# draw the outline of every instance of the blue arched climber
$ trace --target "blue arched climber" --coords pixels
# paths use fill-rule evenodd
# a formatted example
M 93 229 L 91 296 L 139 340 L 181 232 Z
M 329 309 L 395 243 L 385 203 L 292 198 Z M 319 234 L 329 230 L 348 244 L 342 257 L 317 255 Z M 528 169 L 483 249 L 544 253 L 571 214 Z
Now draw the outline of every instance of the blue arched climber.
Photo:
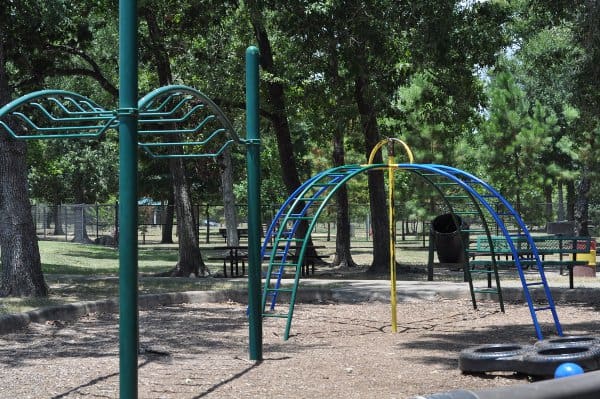
M 513 256 L 538 339 L 544 339 L 536 313 L 543 311 L 551 311 L 557 335 L 562 336 L 562 330 L 545 274 L 543 265 L 534 241 L 520 216 L 504 197 L 486 182 L 467 172 L 446 165 L 401 163 L 391 164 L 348 165 L 333 168 L 319 173 L 305 182 L 284 202 L 268 228 L 261 251 L 262 258 L 269 260 L 262 296 L 263 317 L 278 317 L 287 319 L 284 337 L 287 341 L 289 336 L 298 286 L 304 257 L 310 236 L 321 213 L 336 191 L 354 177 L 370 171 L 393 168 L 415 174 L 434 187 L 453 216 L 468 215 L 479 218 L 481 228 L 476 230 L 465 227 L 464 232 L 477 232 L 487 236 L 490 249 L 493 255 L 494 242 L 490 233 L 492 227 L 503 235 Z M 533 304 L 530 287 L 542 286 L 547 301 L 542 307 Z M 289 307 L 284 311 L 275 311 L 276 299 L 282 294 L 289 294 Z M 536 264 L 537 274 L 535 280 L 523 272 L 523 265 Z M 294 280 L 292 287 L 281 286 L 282 276 L 287 273 L 293 274 Z M 496 275 L 495 292 L 501 296 L 500 283 L 495 262 L 493 269 L 484 272 Z M 467 271 L 472 300 L 476 308 L 475 289 L 469 272 Z M 303 220 L 309 224 L 305 234 L 300 236 L 298 226 Z M 528 247 L 527 255 L 518 249 L 517 242 Z M 295 257 L 290 255 L 291 248 L 296 248 Z M 507 222 L 515 226 L 511 232 L 508 228 Z M 271 242 L 273 249 L 268 251 Z

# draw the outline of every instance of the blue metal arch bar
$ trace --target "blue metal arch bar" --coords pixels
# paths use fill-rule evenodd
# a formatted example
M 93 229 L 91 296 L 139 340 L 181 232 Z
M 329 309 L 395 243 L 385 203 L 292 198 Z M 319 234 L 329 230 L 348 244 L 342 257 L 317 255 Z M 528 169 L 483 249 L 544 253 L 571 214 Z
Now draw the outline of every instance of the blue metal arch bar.
M 521 230 L 530 247 L 542 280 L 545 293 L 551 309 L 558 335 L 563 335 L 562 329 L 555 310 L 555 304 L 551 293 L 548 286 L 543 266 L 537 247 L 524 222 L 518 213 L 506 199 L 496 190 L 486 182 L 479 178 L 469 173 L 453 167 L 442 165 L 431 165 L 446 176 L 456 179 L 456 175 L 464 176 L 470 181 L 475 183 L 489 192 L 492 196 L 500 201 L 513 217 Z M 479 193 L 475 196 L 486 208 L 495 220 L 500 228 L 509 246 L 516 264 L 520 280 L 524 288 L 526 288 L 527 282 L 523 270 L 519 255 L 513 239 L 506 227 L 493 208 Z M 524 294 L 528 303 L 529 309 L 536 328 L 536 332 L 539 339 L 543 339 L 537 318 L 536 313 L 530 293 L 528 289 L 524 289 Z M 466 185 L 471 192 L 477 192 L 467 185 Z
M 261 259 L 265 258 L 266 250 L 274 234 L 276 234 L 276 228 L 279 222 L 284 214 L 285 210 L 289 208 L 293 202 L 296 197 L 301 193 L 315 181 L 321 178 L 327 171 L 324 171 L 315 175 L 301 184 L 286 200 L 281 206 L 278 211 L 274 217 L 265 234 L 265 238 L 261 247 Z
M 270 224 L 265 236 L 265 237 L 261 251 L 261 256 L 265 256 L 267 246 L 275 233 L 276 237 L 281 236 L 281 231 L 275 231 L 278 223 L 284 215 L 285 211 L 289 209 L 295 209 L 299 204 L 297 198 L 301 197 L 303 194 L 311 188 L 314 182 L 318 181 L 325 176 L 333 172 L 343 169 L 357 169 L 360 174 L 361 166 L 359 165 L 347 165 L 345 166 L 337 167 L 318 173 L 303 183 L 290 195 L 280 208 Z M 343 180 L 344 183 L 356 174 L 353 174 Z M 307 204 L 302 208 L 305 208 L 311 204 Z
M 326 199 L 322 201 L 312 215 L 305 237 L 309 237 L 312 232 L 319 217 L 332 195 L 349 180 L 357 175 L 373 169 L 386 169 L 390 167 L 411 171 L 433 173 L 444 177 L 458 185 L 480 203 L 490 214 L 501 230 L 508 244 L 516 263 L 520 278 L 524 288 L 524 293 L 528 302 L 530 312 L 538 338 L 543 339 L 542 333 L 537 320 L 536 311 L 532 303 L 532 299 L 526 286 L 526 282 L 519 259 L 518 251 L 508 230 L 502 220 L 487 200 L 468 183 L 475 183 L 486 189 L 492 197 L 498 199 L 508 209 L 526 237 L 532 249 L 546 289 L 546 295 L 551 307 L 558 335 L 562 335 L 562 329 L 554 308 L 554 303 L 546 282 L 541 261 L 535 244 L 521 218 L 504 197 L 503 197 L 486 182 L 466 172 L 443 165 L 429 164 L 397 164 L 393 165 L 379 164 L 369 165 L 349 165 L 349 167 L 356 167 L 356 169 L 350 169 L 344 177 L 336 182 L 335 186 L 331 188 Z M 263 245 L 263 253 L 282 215 L 286 210 L 291 211 L 300 205 L 300 198 L 311 189 L 316 181 L 338 167 L 322 172 L 310 179 L 297 189 L 293 195 L 286 201 L 271 224 Z M 297 264 L 302 265 L 309 240 L 304 239 L 297 257 Z M 276 243 L 281 237 L 285 227 L 280 225 L 279 230 L 276 235 Z M 293 312 L 292 304 L 287 322 L 290 323 Z M 266 303 L 266 286 L 263 298 L 263 310 Z M 291 303 L 295 303 L 295 290 L 291 299 Z M 295 284 L 298 284 L 299 276 L 297 272 Z M 467 183 L 457 176 L 466 177 Z M 275 256 L 274 252 L 271 256 L 271 262 Z M 286 329 L 286 335 L 289 329 L 289 325 Z

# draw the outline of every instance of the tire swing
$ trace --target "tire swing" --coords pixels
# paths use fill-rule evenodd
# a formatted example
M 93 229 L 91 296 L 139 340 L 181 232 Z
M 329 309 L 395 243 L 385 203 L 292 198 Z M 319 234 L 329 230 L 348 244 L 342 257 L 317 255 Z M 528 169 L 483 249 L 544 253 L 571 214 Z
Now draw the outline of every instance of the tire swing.
M 518 371 L 529 375 L 549 377 L 553 376 L 556 369 L 559 365 L 568 362 L 575 363 L 587 371 L 597 370 L 600 366 L 600 345 L 593 345 L 573 343 L 540 345 L 525 355 L 518 366 Z
M 506 344 L 492 344 L 482 345 L 465 349 L 459 354 L 459 369 L 465 373 L 481 373 L 493 371 L 514 371 L 519 369 L 519 365 L 526 354 L 531 353 L 533 347 L 530 345 L 522 345 L 514 343 Z
M 548 339 L 536 342 L 534 345 L 535 348 L 541 348 L 550 347 L 558 345 L 600 345 L 600 337 L 591 335 L 582 335 L 580 336 L 566 336 L 555 338 Z

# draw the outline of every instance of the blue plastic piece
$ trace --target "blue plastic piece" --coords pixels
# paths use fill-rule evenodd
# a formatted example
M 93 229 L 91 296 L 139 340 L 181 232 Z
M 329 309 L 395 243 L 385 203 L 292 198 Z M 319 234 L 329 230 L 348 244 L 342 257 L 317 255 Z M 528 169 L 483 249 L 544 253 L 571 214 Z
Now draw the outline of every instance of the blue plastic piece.
M 575 375 L 583 374 L 584 372 L 583 368 L 578 365 L 579 364 L 567 362 L 562 364 L 557 367 L 554 374 L 554 378 L 560 378 L 567 377 Z

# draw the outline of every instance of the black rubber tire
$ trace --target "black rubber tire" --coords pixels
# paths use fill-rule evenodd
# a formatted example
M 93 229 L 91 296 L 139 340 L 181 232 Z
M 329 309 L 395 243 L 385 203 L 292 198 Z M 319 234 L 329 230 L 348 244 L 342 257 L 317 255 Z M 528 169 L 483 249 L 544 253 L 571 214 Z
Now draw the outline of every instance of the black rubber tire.
M 577 344 L 555 344 L 548 346 L 536 347 L 530 352 L 525 355 L 517 370 L 525 374 L 536 376 L 553 377 L 556 369 L 560 364 L 568 362 L 576 363 L 586 371 L 597 370 L 600 366 L 600 346 L 595 345 Z
M 507 344 L 487 344 L 465 349 L 459 354 L 459 369 L 464 372 L 479 373 L 493 371 L 515 371 L 516 364 L 522 361 L 523 357 L 532 351 L 533 347 L 529 345 L 523 345 L 512 343 Z
M 551 347 L 559 345 L 585 345 L 589 346 L 596 345 L 600 345 L 600 337 L 592 335 L 582 335 L 580 336 L 566 336 L 548 339 L 536 342 L 534 346 L 537 348 L 542 348 Z

